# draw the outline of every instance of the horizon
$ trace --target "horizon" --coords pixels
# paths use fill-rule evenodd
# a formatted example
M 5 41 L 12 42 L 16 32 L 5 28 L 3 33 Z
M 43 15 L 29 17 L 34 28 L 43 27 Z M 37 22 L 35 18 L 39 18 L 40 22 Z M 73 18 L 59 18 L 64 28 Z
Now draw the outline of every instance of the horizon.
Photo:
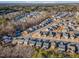
M 79 3 L 79 1 L 0 1 L 0 3 Z

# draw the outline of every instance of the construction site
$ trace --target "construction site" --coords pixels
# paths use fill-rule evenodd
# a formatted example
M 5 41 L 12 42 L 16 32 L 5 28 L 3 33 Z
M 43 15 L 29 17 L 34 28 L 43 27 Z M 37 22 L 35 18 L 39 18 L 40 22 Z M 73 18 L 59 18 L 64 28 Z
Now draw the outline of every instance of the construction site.
M 21 8 L 23 7 L 15 7 L 17 8 L 13 7 L 14 8 L 16 9 L 6 10 L 0 10 L 0 37 L 1 45 L 8 45 L 8 44 L 20 46 L 21 44 L 24 47 L 30 46 L 31 47 L 47 50 L 52 49 L 56 49 L 57 47 L 57 52 L 59 53 L 63 53 L 67 52 L 72 54 L 73 53 L 79 54 L 79 23 L 78 19 L 79 15 L 79 11 L 77 9 L 76 13 L 74 10 L 73 12 L 74 4 L 73 6 L 69 5 L 69 6 L 73 7 L 65 11 L 66 10 L 60 8 L 68 7 L 68 6 L 59 5 L 59 6 L 48 7 L 47 8 L 45 7 L 38 7 L 35 11 L 35 7 L 34 9 L 31 7 L 33 11 L 29 12 L 30 11 L 24 11 L 26 10 Z M 55 11 L 56 7 L 58 7 L 59 9 Z M 78 8 L 76 5 L 76 9 Z M 10 8 L 12 8 L 11 6 Z M 23 8 L 25 8 L 24 6 Z M 58 11 L 59 10 L 61 11 Z

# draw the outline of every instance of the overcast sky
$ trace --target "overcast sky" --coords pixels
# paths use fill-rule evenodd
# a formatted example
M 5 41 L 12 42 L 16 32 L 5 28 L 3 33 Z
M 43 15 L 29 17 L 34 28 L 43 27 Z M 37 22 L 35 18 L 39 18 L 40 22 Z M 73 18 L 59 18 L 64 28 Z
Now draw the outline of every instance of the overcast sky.
M 27 2 L 32 3 L 75 3 L 73 2 L 79 3 L 79 0 L 0 0 L 0 3 L 29 3 Z

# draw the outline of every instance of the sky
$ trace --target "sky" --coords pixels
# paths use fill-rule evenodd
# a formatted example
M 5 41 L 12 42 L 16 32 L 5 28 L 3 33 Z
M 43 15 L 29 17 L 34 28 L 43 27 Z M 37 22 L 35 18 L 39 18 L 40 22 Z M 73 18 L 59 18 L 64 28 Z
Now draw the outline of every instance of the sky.
M 52 3 L 64 3 L 62 2 L 66 3 L 64 2 L 69 3 L 73 2 L 71 3 L 75 2 L 79 3 L 79 0 L 0 0 L 0 3 L 5 3 L 3 2 L 12 3 L 10 2 L 17 3 L 15 2 L 20 3 L 27 3 L 25 2 L 29 3 L 27 2 L 36 3 L 38 2 L 39 3 L 49 3 L 47 2 Z
M 79 1 L 79 0 L 0 0 L 1 1 Z

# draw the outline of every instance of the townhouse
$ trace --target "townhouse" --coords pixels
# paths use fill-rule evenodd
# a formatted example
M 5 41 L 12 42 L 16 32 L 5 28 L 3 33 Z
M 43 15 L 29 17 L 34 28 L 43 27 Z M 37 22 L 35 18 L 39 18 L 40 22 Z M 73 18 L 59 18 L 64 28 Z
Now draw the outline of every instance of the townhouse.
M 71 53 L 75 53 L 76 51 L 76 47 L 75 43 L 69 43 L 67 46 L 67 52 Z
M 60 41 L 57 42 L 56 40 L 56 42 L 54 41 L 51 42 L 51 41 L 45 39 L 35 38 L 26 38 L 25 36 L 29 33 L 34 32 L 34 31 L 44 27 L 51 23 L 52 21 L 53 23 L 53 19 L 49 18 L 45 20 L 38 25 L 34 26 L 33 26 L 29 28 L 25 31 L 22 32 L 19 28 L 17 30 L 16 28 L 15 34 L 15 38 L 12 39 L 14 40 L 11 40 L 11 37 L 7 36 L 5 36 L 2 38 L 4 42 L 6 42 L 7 43 L 12 41 L 12 43 L 14 44 L 23 45 L 28 46 L 26 45 L 38 47 L 40 48 L 47 49 L 51 47 L 53 48 L 53 49 L 57 47 L 59 52 L 67 52 L 65 51 L 73 53 L 74 52 L 75 52 L 79 53 L 79 47 L 78 49 L 79 45 L 79 44 L 72 43 L 68 43 L 64 44 L 64 42 Z M 63 21 L 59 23 L 54 25 L 47 28 L 49 30 L 47 31 L 40 31 L 39 34 L 40 35 L 42 36 L 40 37 L 44 36 L 45 37 L 49 36 L 53 38 L 55 37 L 55 39 L 64 39 L 68 40 L 69 39 L 73 39 L 78 38 L 79 40 L 79 33 L 77 32 L 78 33 L 73 33 L 73 34 L 69 32 L 75 32 L 73 31 L 77 28 L 75 27 L 74 29 L 74 26 L 76 26 L 75 22 L 68 20 L 64 21 Z M 33 13 L 29 13 L 31 14 L 28 16 L 26 13 L 16 17 L 15 20 L 19 20 L 22 21 L 23 19 L 27 20 L 25 18 L 27 17 L 25 16 L 31 17 L 32 16 L 33 17 L 37 15 L 38 14 L 39 16 L 39 13 L 35 13 L 37 12 Z M 68 13 L 64 13 L 62 12 L 61 14 L 61 12 L 54 17 L 58 18 L 62 18 L 68 15 Z M 63 30 L 58 32 L 58 31 L 55 30 L 59 29 L 57 30 L 62 30 L 57 28 L 59 28 L 63 27 L 64 25 L 64 29 Z M 18 37 L 21 36 L 22 33 L 23 37 Z M 70 16 L 72 16 L 71 14 Z
M 8 43 L 12 42 L 12 36 L 6 35 L 7 36 L 3 36 L 2 39 L 4 43 Z
M 61 53 L 65 52 L 67 49 L 66 45 L 64 45 L 64 42 L 59 42 L 58 45 L 58 52 Z

